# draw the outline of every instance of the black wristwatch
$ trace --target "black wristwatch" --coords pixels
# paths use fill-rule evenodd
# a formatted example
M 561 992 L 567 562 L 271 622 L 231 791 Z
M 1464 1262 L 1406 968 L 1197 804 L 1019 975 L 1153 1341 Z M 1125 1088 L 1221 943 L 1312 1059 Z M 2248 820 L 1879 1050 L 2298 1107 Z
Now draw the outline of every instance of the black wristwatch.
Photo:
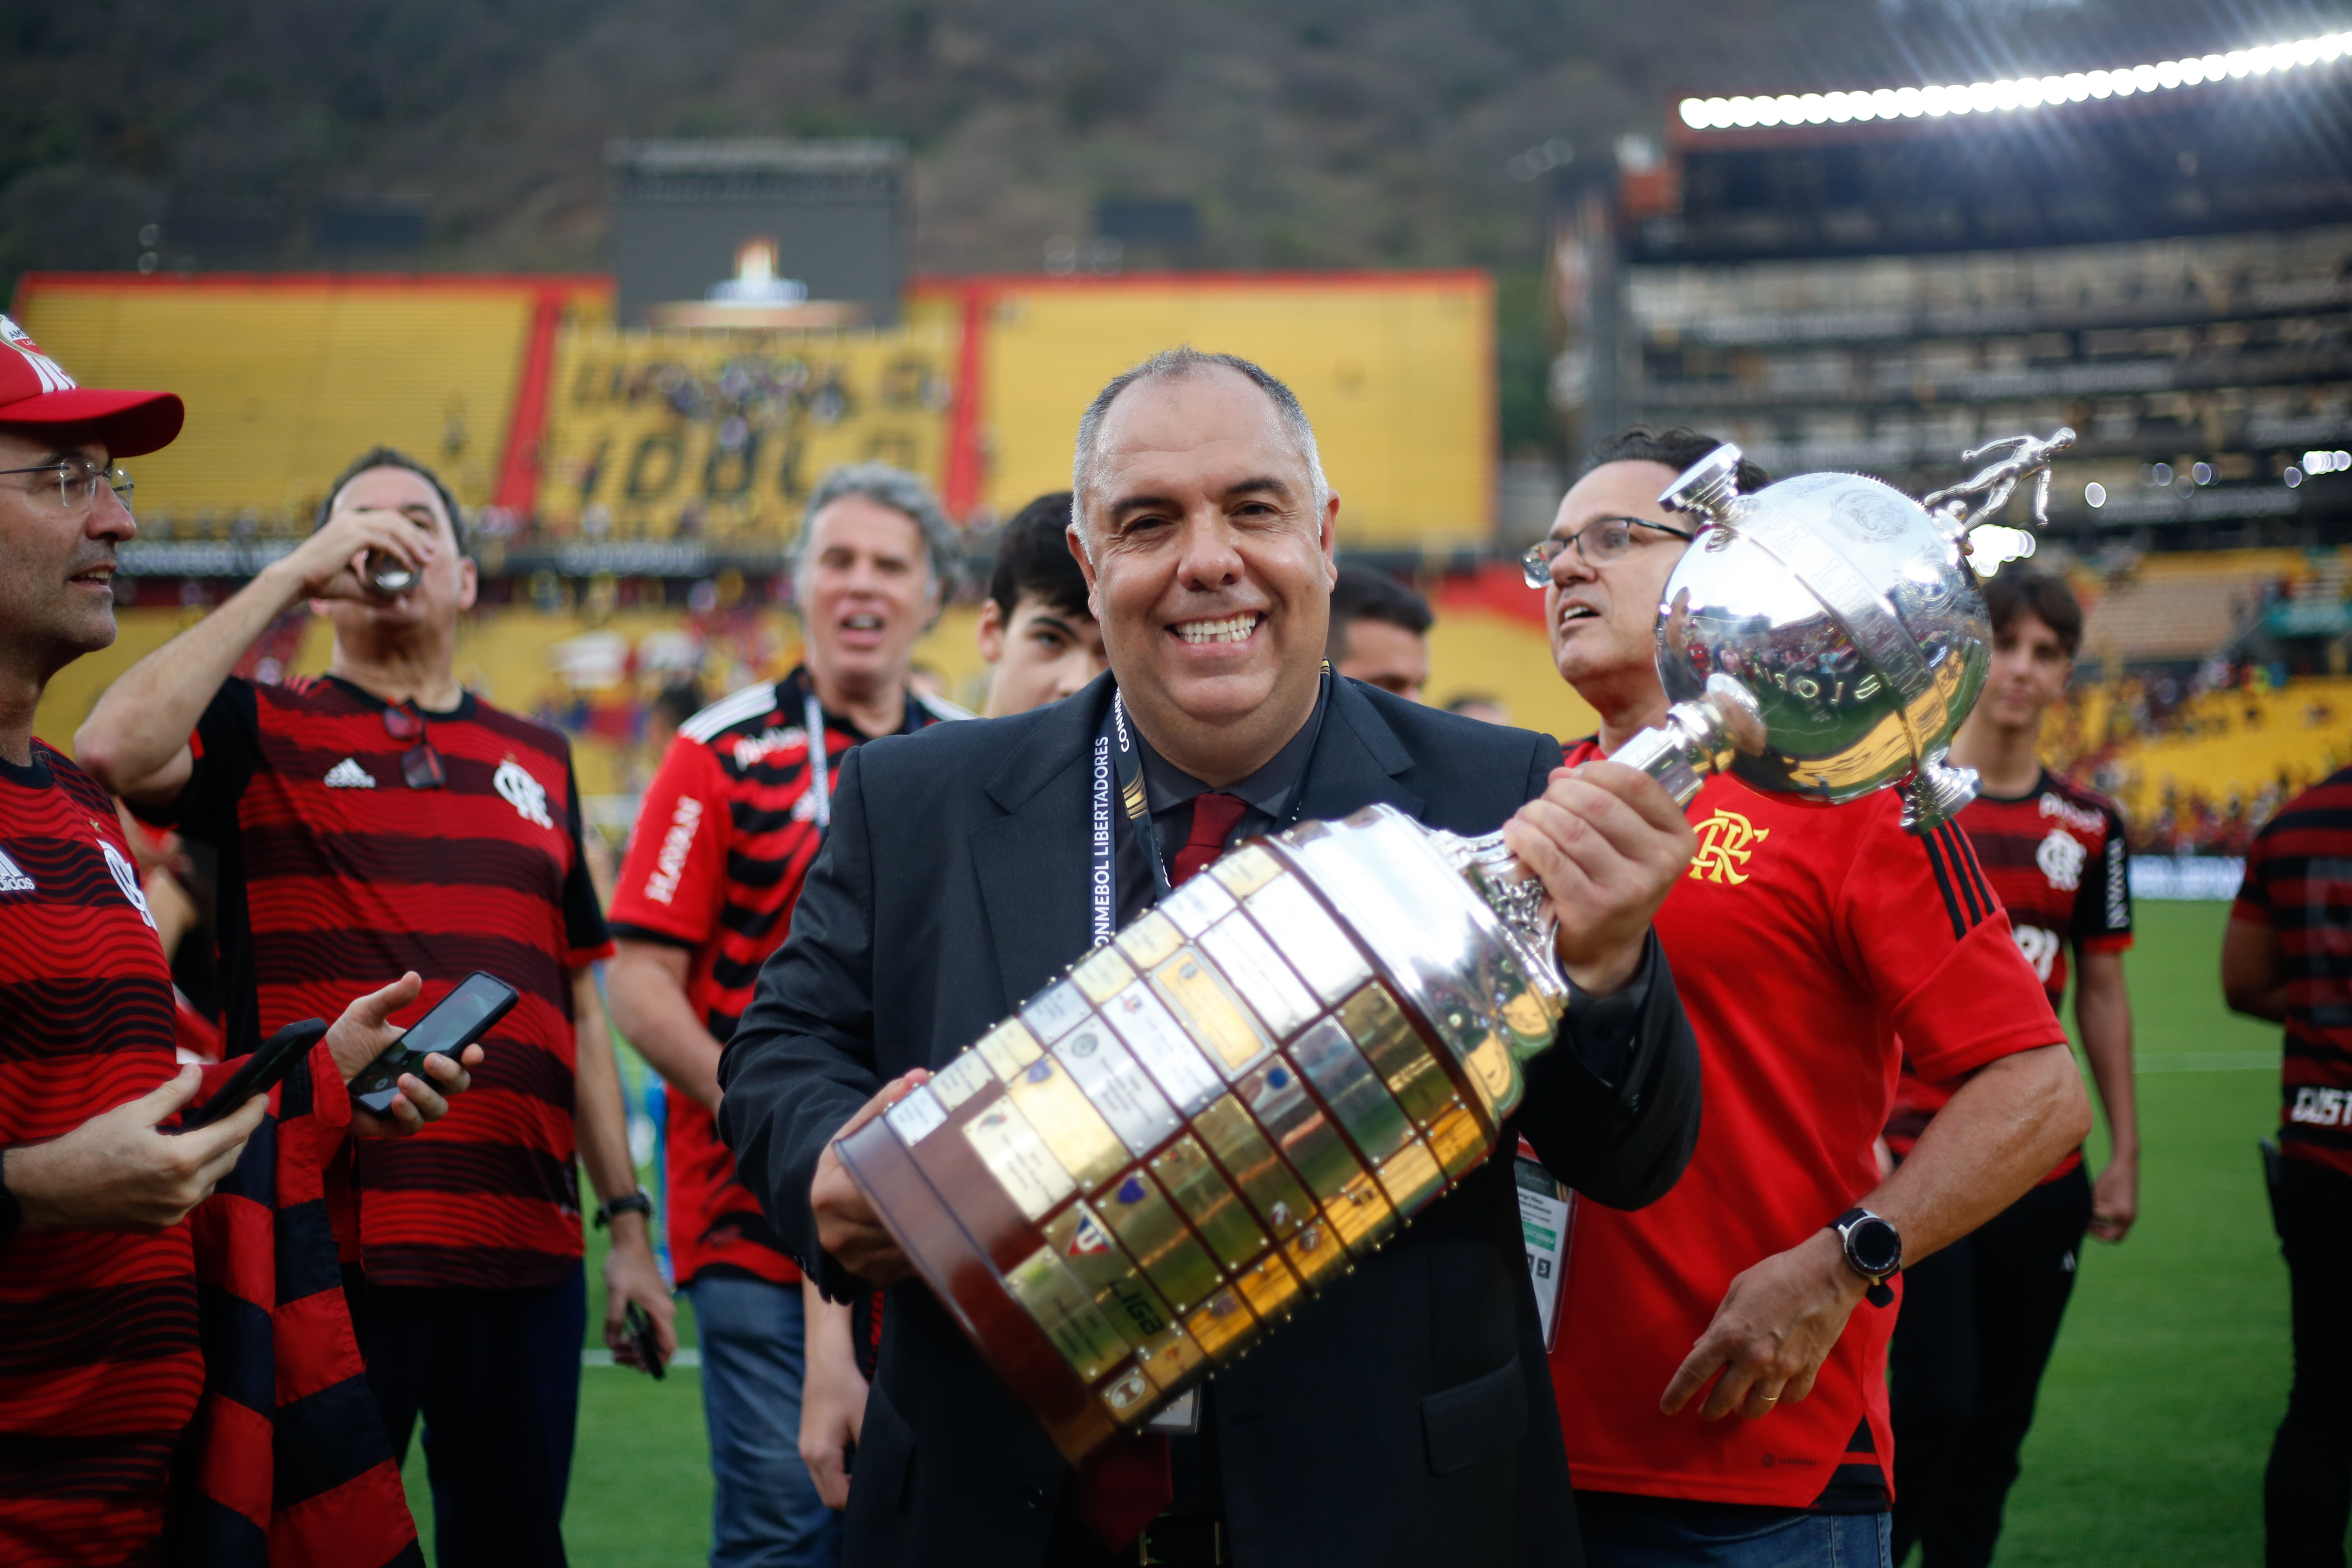
M 1892 1223 L 1864 1208 L 1855 1207 L 1840 1215 L 1830 1226 L 1839 1236 L 1846 1266 L 1872 1281 L 1865 1297 L 1874 1306 L 1885 1306 L 1893 1300 L 1893 1292 L 1885 1281 L 1902 1268 L 1903 1247 L 1899 1232 Z
M 633 1193 L 600 1205 L 594 1213 L 593 1223 L 597 1228 L 606 1228 L 614 1216 L 632 1213 L 645 1215 L 650 1225 L 652 1215 L 652 1201 L 646 1193 L 640 1189 Z

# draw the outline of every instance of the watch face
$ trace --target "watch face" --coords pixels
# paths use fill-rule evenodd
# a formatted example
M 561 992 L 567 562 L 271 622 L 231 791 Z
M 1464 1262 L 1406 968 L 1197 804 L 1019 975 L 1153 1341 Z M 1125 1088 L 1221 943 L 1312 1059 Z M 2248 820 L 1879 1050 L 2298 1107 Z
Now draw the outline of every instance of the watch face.
M 1845 1240 L 1847 1255 L 1859 1270 L 1873 1275 L 1883 1275 L 1895 1269 L 1900 1262 L 1900 1244 L 1898 1233 L 1891 1223 L 1874 1216 L 1855 1222 L 1847 1232 Z

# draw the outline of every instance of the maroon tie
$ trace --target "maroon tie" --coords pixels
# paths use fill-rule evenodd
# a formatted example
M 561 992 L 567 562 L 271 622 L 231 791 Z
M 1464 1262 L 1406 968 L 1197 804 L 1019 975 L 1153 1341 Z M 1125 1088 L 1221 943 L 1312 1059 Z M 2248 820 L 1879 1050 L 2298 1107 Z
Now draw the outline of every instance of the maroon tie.
M 1118 1440 L 1077 1481 L 1074 1506 L 1078 1518 L 1103 1543 L 1116 1552 L 1128 1546 L 1173 1500 L 1172 1474 L 1166 1437 L 1156 1434 L 1139 1434 Z M 1179 886 L 1213 862 L 1223 851 L 1227 838 L 1247 808 L 1242 798 L 1223 792 L 1208 792 L 1197 796 L 1190 837 L 1173 859 L 1171 883 Z
M 1215 860 L 1224 850 L 1226 840 L 1247 808 L 1242 797 L 1223 792 L 1206 792 L 1196 798 L 1190 838 L 1174 858 L 1171 885 L 1181 885 Z

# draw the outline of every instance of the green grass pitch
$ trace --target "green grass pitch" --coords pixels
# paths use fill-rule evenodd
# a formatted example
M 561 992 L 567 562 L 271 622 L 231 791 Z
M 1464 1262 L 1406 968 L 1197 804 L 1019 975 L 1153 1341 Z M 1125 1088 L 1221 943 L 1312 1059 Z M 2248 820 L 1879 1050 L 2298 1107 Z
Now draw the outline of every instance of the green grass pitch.
M 2276 1031 L 2225 1013 L 2217 981 L 2222 904 L 2142 904 L 2139 943 L 2126 960 L 2137 1026 L 2144 1150 L 2142 1220 L 2121 1247 L 2091 1243 L 2009 1509 L 2000 1568 L 2222 1568 L 2261 1563 L 2260 1480 L 2271 1432 L 2283 1411 L 2290 1364 L 2284 1274 L 2263 1196 L 2254 1142 L 2276 1122 Z M 583 1370 L 579 1443 L 564 1528 L 574 1568 L 683 1568 L 707 1557 L 710 1489 L 696 1373 L 681 1368 L 659 1384 L 621 1368 Z M 421 1454 L 413 1444 L 405 1476 L 430 1559 L 430 1510 Z M 603 1310 L 592 1250 L 592 1344 Z

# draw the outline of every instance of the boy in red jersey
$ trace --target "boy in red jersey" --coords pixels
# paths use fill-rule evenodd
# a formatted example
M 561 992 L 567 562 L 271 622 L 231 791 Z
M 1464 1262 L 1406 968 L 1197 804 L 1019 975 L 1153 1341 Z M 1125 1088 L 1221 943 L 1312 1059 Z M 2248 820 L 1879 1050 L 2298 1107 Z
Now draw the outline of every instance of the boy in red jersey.
M 170 976 L 112 798 L 31 731 L 42 690 L 58 668 L 115 639 L 111 583 L 117 546 L 134 536 L 129 479 L 113 460 L 161 448 L 181 427 L 181 401 L 169 394 L 86 391 L 0 316 L 0 1561 L 26 1568 L 158 1561 L 175 1478 L 181 1545 L 217 1563 L 377 1564 L 415 1558 L 414 1531 L 359 1373 L 331 1249 L 309 1249 L 288 1179 L 316 1182 L 319 1150 L 339 1148 L 345 1131 L 410 1131 L 446 1109 L 440 1097 L 408 1077 L 390 1122 L 352 1112 L 341 1084 L 394 1039 L 383 1016 L 415 994 L 414 976 L 358 1001 L 274 1095 L 256 1097 L 209 1127 L 172 1136 L 163 1126 L 235 1070 L 176 1066 Z M 279 1525 L 281 1504 L 302 1506 L 334 1539 Z M 272 1461 L 306 1438 L 325 1450 L 277 1473 Z M 304 1263 L 323 1262 L 324 1291 L 302 1290 Z M 435 1058 L 445 1088 L 463 1089 L 463 1071 Z M 333 1498 L 302 1484 L 331 1471 Z M 285 1402 L 312 1393 L 325 1397 L 297 1413 Z M 222 1335 L 227 1319 L 258 1333 Z
M 559 733 L 498 710 L 462 689 L 453 669 L 457 623 L 476 591 L 457 509 L 439 481 L 414 460 L 381 448 L 364 455 L 330 489 L 314 533 L 206 618 L 135 666 L 101 698 L 76 741 L 90 769 L 145 815 L 218 847 L 226 1036 L 235 1054 L 378 970 L 410 968 L 425 976 L 424 1006 L 479 968 L 516 987 L 521 1001 L 488 1035 L 478 1089 L 426 1135 L 399 1145 L 364 1144 L 354 1163 L 365 1310 L 360 1331 L 369 1381 L 396 1455 L 423 1415 L 441 1563 L 559 1564 L 585 1313 L 578 1154 L 614 1222 L 605 1339 L 621 1352 L 626 1305 L 643 1306 L 667 1348 L 674 1309 L 652 1257 L 626 1139 L 618 1079 L 589 965 L 610 949 L 582 855 L 580 814 L 567 743 Z M 240 656 L 279 614 L 306 598 L 334 624 L 334 655 L 328 677 L 265 686 L 229 676 Z M 371 558 L 401 564 L 414 580 L 389 595 L 362 581 Z
M 849 1311 L 824 1304 L 782 1248 L 715 1130 L 719 1052 L 749 1002 L 762 962 L 785 938 L 797 893 L 830 825 L 831 776 L 850 750 L 866 741 L 971 715 L 911 689 L 907 679 L 915 642 L 937 616 L 955 571 L 953 532 L 919 479 L 877 463 L 834 469 L 813 492 L 795 553 L 795 595 L 803 630 L 806 661 L 782 680 L 744 689 L 705 710 L 681 727 L 640 807 L 639 826 L 620 871 L 612 914 L 620 953 L 609 984 L 615 1017 L 625 1036 L 668 1083 L 668 1236 L 679 1283 L 692 1297 L 703 1352 L 703 1393 L 714 1477 L 712 1565 L 828 1564 L 838 1559 L 840 1525 L 824 1489 L 843 1488 L 841 1446 L 855 1439 L 865 1394 L 851 1355 Z M 824 1429 L 814 1475 L 802 1458 L 804 1432 Z M 825 767 L 812 767 L 813 737 L 822 737 Z M 813 1419 L 803 1419 L 805 1377 Z
M 2127 850 L 2120 812 L 2107 800 L 2042 766 L 2039 743 L 2043 712 L 2064 694 L 2083 630 L 2082 608 L 2062 578 L 2011 568 L 1983 584 L 1995 642 L 1984 691 L 1950 747 L 1953 763 L 1978 770 L 1981 793 L 1957 818 L 2011 919 L 2012 935 L 2057 1011 L 2066 990 L 2070 950 L 2078 961 L 2076 1019 L 2110 1129 L 2113 1152 L 2095 1188 L 2074 1149 L 2036 1186 L 1974 1233 L 1907 1272 L 1904 1309 L 1891 1349 L 1896 1486 L 1893 1555 L 1898 1563 L 1918 1542 L 1927 1568 L 1985 1568 L 1991 1561 L 2037 1393 L 2071 1291 L 2084 1232 L 2120 1242 L 2137 1217 L 2138 1140 L 2133 1087 L 2131 1018 L 2121 956 L 2132 941 Z M 1906 1158 L 1953 1086 L 1928 1082 L 1906 1065 L 1885 1137 L 1896 1156 Z
M 2279 1135 L 2265 1151 L 2273 1217 L 2290 1274 L 2294 1373 L 2287 1411 L 2274 1436 L 2264 1479 L 2266 1562 L 2273 1568 L 2342 1568 L 2352 1507 L 2352 770 L 2347 768 L 2287 802 L 2256 837 L 2224 938 L 2221 979 L 2231 1010 L 2284 1025 Z
M 1701 1046 L 1706 1112 L 1695 1156 L 1677 1187 L 1638 1214 L 1583 1205 L 1574 1223 L 1552 1367 L 1589 1561 L 1600 1568 L 1686 1563 L 1735 1565 L 1885 1562 L 1889 1530 L 1885 1358 L 1896 1295 L 1891 1269 L 1933 1253 L 2004 1208 L 2084 1134 L 2088 1113 L 2061 1032 L 1963 836 L 1948 825 L 1923 837 L 1904 833 L 1891 791 L 1841 807 L 1763 793 L 1719 774 L 1688 808 L 1701 847 L 1654 921 Z M 1601 733 L 1567 754 L 1569 765 L 1606 754 L 1666 713 L 1654 657 L 1656 605 L 1691 531 L 1656 496 L 1717 442 L 1692 432 L 1634 429 L 1603 443 L 1528 564 L 1545 584 L 1548 627 L 1558 669 L 1602 716 Z M 1899 1071 L 1897 1036 L 1938 1079 L 1966 1080 L 1904 1167 L 1881 1183 L 1874 1156 Z M 1766 482 L 1750 463 L 1742 488 Z

